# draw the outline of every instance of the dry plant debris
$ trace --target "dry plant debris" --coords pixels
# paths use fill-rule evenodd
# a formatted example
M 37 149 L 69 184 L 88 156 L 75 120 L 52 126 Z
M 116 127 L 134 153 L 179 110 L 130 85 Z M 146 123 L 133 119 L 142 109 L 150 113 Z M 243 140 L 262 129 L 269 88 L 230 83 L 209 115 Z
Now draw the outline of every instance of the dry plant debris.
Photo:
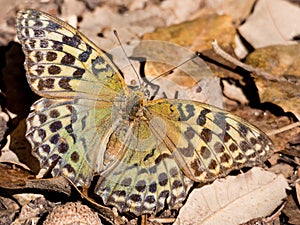
M 33 178 L 40 168 L 37 161 L 31 154 L 31 148 L 24 138 L 25 128 L 24 120 L 30 110 L 30 106 L 37 98 L 27 85 L 22 64 L 24 60 L 19 45 L 15 43 L 15 33 L 14 20 L 16 11 L 25 8 L 36 8 L 62 18 L 76 27 L 103 49 L 120 55 L 120 51 L 114 51 L 118 43 L 112 31 L 116 29 L 123 44 L 138 42 L 142 40 L 162 40 L 178 44 L 192 52 L 198 51 L 207 66 L 204 75 L 190 79 L 175 70 L 163 80 L 154 80 L 155 84 L 161 86 L 161 95 L 174 96 L 184 93 L 190 98 L 198 99 L 204 95 L 206 100 L 213 102 L 220 101 L 216 105 L 223 106 L 251 122 L 267 133 L 295 123 L 300 118 L 299 61 L 299 19 L 299 5 L 296 1 L 274 0 L 243 0 L 239 1 L 229 0 L 220 1 L 208 0 L 201 0 L 186 2 L 173 0 L 157 1 L 139 1 L 135 0 L 106 2 L 94 0 L 78 1 L 74 0 L 58 1 L 17 1 L 11 2 L 2 0 L 0 15 L 0 56 L 2 60 L 0 78 L 1 127 L 0 182 L 0 224 L 21 224 L 33 222 L 48 224 L 55 222 L 57 218 L 66 218 L 58 221 L 66 224 L 74 219 L 80 224 L 88 224 L 87 217 L 95 219 L 91 224 L 100 224 L 98 214 L 104 224 L 138 224 L 139 218 L 126 214 L 120 214 L 113 209 L 102 209 L 94 204 L 92 199 L 86 199 L 87 205 L 71 202 L 81 200 L 87 193 L 82 190 L 78 193 L 71 184 L 64 180 L 47 179 L 43 180 Z M 256 221 L 263 223 L 275 213 L 279 218 L 276 223 L 285 224 L 299 224 L 300 218 L 299 200 L 300 158 L 300 126 L 271 136 L 275 146 L 275 153 L 267 164 L 266 171 L 256 168 L 240 175 L 232 174 L 228 177 L 201 188 L 195 187 L 179 212 L 166 210 L 159 214 L 150 216 L 146 224 L 177 223 L 193 220 L 203 224 L 252 224 Z M 214 38 L 218 41 L 220 47 L 238 60 L 278 78 L 274 80 L 258 76 L 253 71 L 249 71 L 218 56 L 211 47 L 211 42 Z M 145 63 L 145 74 L 154 77 L 170 69 L 163 63 Z M 176 60 L 176 55 L 159 48 L 147 51 L 152 55 L 170 60 Z M 24 202 L 15 193 L 27 194 L 33 191 L 42 195 L 28 195 L 30 202 Z M 258 193 L 245 187 L 257 179 L 261 181 L 254 188 Z M 49 191 L 66 197 L 58 200 L 48 195 Z M 239 215 L 240 209 L 247 209 L 248 214 L 242 219 Z M 229 198 L 232 194 L 236 194 L 234 200 L 225 203 L 224 196 Z M 79 211 L 84 212 L 81 220 L 73 215 Z M 188 54 L 173 64 L 178 64 L 188 58 Z M 256 203 L 249 209 L 249 198 Z M 200 211 L 207 203 L 209 211 Z M 196 70 L 196 74 L 204 73 L 201 67 Z M 138 54 L 138 48 L 134 44 L 133 53 Z M 59 201 L 63 201 L 62 206 L 54 207 Z M 91 209 L 96 207 L 98 212 L 106 212 L 97 214 Z M 281 194 L 269 197 L 269 192 Z M 213 213 L 209 220 L 204 216 Z M 176 84 L 176 89 L 172 90 L 171 84 Z M 127 83 L 134 82 L 134 75 Z M 287 203 L 280 208 L 281 201 Z M 198 201 L 203 195 L 205 200 Z M 210 77 L 203 82 L 203 77 Z M 226 81 L 226 91 L 223 85 Z M 46 215 L 51 212 L 45 221 Z

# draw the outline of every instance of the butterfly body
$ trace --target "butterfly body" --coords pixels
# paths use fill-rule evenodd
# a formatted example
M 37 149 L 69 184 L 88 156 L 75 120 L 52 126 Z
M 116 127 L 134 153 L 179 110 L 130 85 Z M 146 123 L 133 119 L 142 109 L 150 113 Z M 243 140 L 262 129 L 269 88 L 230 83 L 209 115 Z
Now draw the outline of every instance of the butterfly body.
M 175 208 L 186 198 L 188 192 L 194 181 L 201 182 L 209 182 L 226 175 L 231 171 L 242 167 L 259 165 L 272 154 L 272 144 L 266 135 L 257 128 L 240 118 L 215 107 L 200 102 L 177 99 L 162 99 L 150 100 L 146 90 L 142 88 L 134 90 L 128 88 L 118 70 L 108 57 L 94 44 L 77 30 L 66 23 L 45 13 L 29 9 L 20 11 L 17 16 L 17 31 L 26 57 L 25 66 L 28 82 L 34 92 L 43 97 L 32 105 L 32 111 L 27 119 L 27 131 L 26 136 L 33 148 L 33 153 L 39 160 L 42 168 L 49 169 L 53 167 L 51 172 L 53 176 L 63 175 L 69 178 L 75 185 L 89 187 L 94 174 L 101 174 L 94 191 L 103 199 L 105 204 L 112 205 L 122 212 L 131 212 L 137 215 L 156 212 L 166 207 Z

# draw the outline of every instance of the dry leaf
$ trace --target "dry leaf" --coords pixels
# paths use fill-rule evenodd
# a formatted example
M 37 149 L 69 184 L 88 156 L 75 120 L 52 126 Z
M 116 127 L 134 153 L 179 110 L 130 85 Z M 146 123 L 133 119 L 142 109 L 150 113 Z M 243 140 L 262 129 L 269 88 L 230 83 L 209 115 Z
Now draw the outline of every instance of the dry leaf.
M 297 196 L 298 204 L 300 204 L 300 179 L 299 179 L 295 181 L 295 185 L 296 191 Z
M 266 83 L 263 79 L 260 83 L 260 81 L 256 82 L 256 84 L 258 88 L 260 97 L 262 102 L 270 102 L 281 107 L 285 112 L 290 112 L 294 114 L 299 120 L 300 118 L 300 107 L 299 88 L 299 84 L 296 84 L 288 82 L 268 82 Z
M 276 174 L 281 174 L 287 179 L 291 177 L 293 175 L 294 171 L 293 167 L 291 165 L 284 163 L 277 163 L 276 165 L 272 166 L 269 170 L 270 172 L 274 172 Z
M 169 18 L 168 21 L 170 21 L 166 24 L 176 23 L 180 23 L 184 21 L 189 20 L 192 15 L 196 13 L 199 10 L 202 0 L 187 0 L 183 1 L 173 0 L 166 0 L 161 2 L 161 6 L 163 10 L 170 10 L 174 13 L 174 17 Z
M 288 222 L 286 222 L 286 224 L 297 225 L 299 225 L 300 223 L 300 212 L 299 205 L 295 202 L 295 198 L 291 195 L 289 195 L 286 202 L 285 209 L 284 207 L 283 212 L 288 218 Z
M 163 97 L 184 99 L 200 101 L 223 108 L 223 101 L 219 78 L 215 76 L 203 60 L 198 57 L 192 58 L 194 55 L 193 51 L 178 45 L 163 41 L 143 41 L 134 49 L 133 56 L 136 57 L 145 57 L 147 60 L 145 70 L 145 74 L 148 80 L 150 80 L 158 76 L 171 69 L 173 69 L 172 73 L 166 76 L 161 77 L 151 82 L 159 87 L 158 93 L 156 93 L 156 98 Z M 151 86 L 148 87 L 151 93 Z M 178 66 L 175 70 L 174 68 Z
M 110 2 L 102 3 L 102 7 L 98 7 L 92 12 L 87 12 L 82 15 L 82 21 L 79 25 L 80 30 L 100 47 L 107 51 L 117 45 L 117 40 L 113 33 L 113 30 L 117 30 L 123 43 L 127 43 L 139 40 L 140 36 L 147 32 L 152 32 L 155 28 L 173 24 L 187 20 L 200 6 L 200 4 L 195 6 L 195 2 L 192 4 L 188 4 L 184 3 L 184 7 L 177 8 L 176 6 L 181 3 L 172 4 L 173 1 L 165 1 L 162 3 L 156 4 L 155 2 L 149 1 L 143 4 L 134 2 L 127 3 L 115 2 Z M 120 6 L 126 7 L 126 12 L 120 12 Z M 184 14 L 179 15 L 179 14 L 184 12 Z
M 167 41 L 183 46 L 188 47 L 192 50 L 201 52 L 208 49 L 212 49 L 211 42 L 216 38 L 220 44 L 226 47 L 234 45 L 234 38 L 236 31 L 232 24 L 232 19 L 228 16 L 219 16 L 215 14 L 213 15 L 206 15 L 202 16 L 197 19 L 179 24 L 157 29 L 154 33 L 148 33 L 143 36 L 143 40 L 158 40 Z
M 275 81 L 269 81 L 265 79 L 256 79 L 256 85 L 258 89 L 261 102 L 269 102 L 275 104 L 279 106 L 286 112 L 292 112 L 300 120 L 300 100 L 299 96 L 300 62 L 299 56 L 300 48 L 300 44 L 285 46 L 287 45 L 279 46 L 272 46 L 259 49 L 256 50 L 246 58 L 246 64 L 251 64 L 252 66 L 260 68 L 264 71 L 268 72 L 274 76 L 279 77 L 284 77 L 289 79 L 283 82 Z
M 185 224 L 196 224 L 207 225 L 212 224 L 233 225 L 242 223 L 258 217 L 263 217 L 271 213 L 277 206 L 281 204 L 282 199 L 286 197 L 286 188 L 288 188 L 288 183 L 282 175 L 278 175 L 265 171 L 261 168 L 255 167 L 246 173 L 236 176 L 229 176 L 224 179 L 217 180 L 213 184 L 205 186 L 200 189 L 195 189 L 190 195 L 184 207 L 180 210 L 179 215 L 174 225 Z
M 35 194 L 26 194 L 29 196 L 26 196 L 33 199 L 29 202 L 25 204 L 25 202 L 20 206 L 22 206 L 18 213 L 16 218 L 14 218 L 14 222 L 10 224 L 12 225 L 16 225 L 33 224 L 39 224 L 40 216 L 48 212 L 53 208 L 55 204 L 47 200 L 42 196 Z
M 28 171 L 21 167 L 16 166 L 12 164 L 13 165 L 8 165 L 4 163 L 0 163 L 0 186 L 3 190 L 4 189 L 24 188 L 24 184 L 25 185 L 27 180 L 32 176 Z
M 219 1 L 213 0 L 207 0 L 206 2 L 206 6 L 205 11 L 208 8 L 212 9 L 220 15 L 227 15 L 231 16 L 233 20 L 237 21 L 237 22 L 245 20 L 251 11 L 255 2 L 255 0 L 238 0 L 240 1 L 232 0 Z
M 297 5 L 289 3 L 288 1 L 282 0 L 259 0 L 256 5 L 253 14 L 248 17 L 246 21 L 243 25 L 238 28 L 242 36 L 255 48 L 273 45 L 284 44 L 288 44 L 295 43 L 297 42 L 291 41 L 295 36 L 300 34 L 300 20 L 299 22 L 300 9 Z
M 148 10 L 138 10 L 126 13 L 126 15 L 121 14 L 117 11 L 105 5 L 103 7 L 97 8 L 92 12 L 86 12 L 83 16 L 82 22 L 79 25 L 79 30 L 83 33 L 99 46 L 103 50 L 108 51 L 117 45 L 117 40 L 114 35 L 113 30 L 117 30 L 120 36 L 122 43 L 127 43 L 139 40 L 139 36 L 146 32 L 151 32 L 157 27 L 166 25 L 165 16 L 171 15 L 171 12 L 165 12 L 165 14 L 161 13 L 162 9 L 161 9 L 156 6 L 148 7 Z

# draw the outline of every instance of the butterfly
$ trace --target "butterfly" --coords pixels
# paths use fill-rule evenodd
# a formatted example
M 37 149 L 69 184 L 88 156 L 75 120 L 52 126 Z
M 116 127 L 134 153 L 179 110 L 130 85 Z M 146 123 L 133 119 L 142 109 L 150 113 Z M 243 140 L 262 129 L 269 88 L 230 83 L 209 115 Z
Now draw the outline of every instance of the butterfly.
M 216 107 L 195 101 L 178 99 L 160 99 L 150 100 L 144 88 L 134 89 L 127 87 L 120 72 L 107 55 L 75 28 L 59 19 L 40 11 L 28 9 L 17 12 L 17 33 L 25 55 L 25 66 L 27 79 L 32 91 L 43 97 L 32 105 L 32 112 L 28 115 L 26 137 L 32 145 L 32 153 L 39 161 L 42 169 L 50 170 L 53 176 L 65 176 L 77 186 L 89 187 L 95 174 L 99 176 L 94 192 L 102 198 L 104 204 L 114 206 L 121 212 L 130 212 L 138 215 L 160 211 L 165 208 L 176 208 L 186 197 L 190 188 L 194 182 L 206 183 L 226 175 L 232 170 L 259 165 L 270 157 L 273 147 L 269 138 L 256 127 L 236 116 Z

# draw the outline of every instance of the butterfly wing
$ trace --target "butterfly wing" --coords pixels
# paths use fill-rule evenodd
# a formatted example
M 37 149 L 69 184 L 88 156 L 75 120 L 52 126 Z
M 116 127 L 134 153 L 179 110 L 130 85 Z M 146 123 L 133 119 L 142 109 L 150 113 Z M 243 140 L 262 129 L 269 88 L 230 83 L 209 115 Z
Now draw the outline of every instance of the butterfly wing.
M 122 93 L 126 87 L 123 79 L 118 71 L 111 61 L 100 49 L 77 30 L 66 23 L 45 13 L 29 9 L 18 12 L 17 17 L 17 27 L 18 37 L 22 44 L 26 59 L 25 66 L 27 73 L 27 78 L 32 90 L 43 97 L 56 98 L 71 98 L 75 97 L 80 98 L 99 99 L 101 96 L 104 100 L 108 98 L 113 99 L 115 95 Z
M 184 175 L 181 169 L 174 159 L 174 157 L 165 144 L 158 139 L 152 133 L 148 124 L 149 121 L 140 120 L 140 119 L 128 125 L 119 126 L 112 135 L 107 149 L 117 149 L 118 154 L 115 161 L 107 166 L 107 170 L 102 173 L 95 189 L 95 193 L 102 197 L 105 204 L 112 205 L 122 212 L 130 211 L 136 215 L 161 211 L 164 207 L 173 208 L 178 207 L 178 203 L 182 202 L 186 197 L 193 181 Z
M 227 175 L 230 171 L 247 166 L 253 166 L 261 164 L 272 154 L 272 143 L 265 134 L 255 127 L 240 118 L 215 107 L 194 101 L 161 99 L 148 102 L 143 109 L 143 116 L 138 117 L 127 125 L 118 127 L 112 136 L 109 148 L 118 149 L 117 161 L 108 166 L 106 171 L 101 174 L 102 179 L 98 182 L 95 192 L 101 196 L 106 204 L 114 205 L 121 211 L 131 211 L 137 215 L 160 211 L 163 207 L 175 208 L 176 204 L 184 200 L 193 181 L 205 183 Z
M 254 126 L 239 117 L 222 110 L 216 107 L 202 103 L 192 101 L 180 100 L 160 100 L 149 104 L 148 110 L 152 117 L 157 117 L 166 122 L 162 125 L 158 123 L 152 127 L 153 131 L 161 133 L 156 137 L 165 137 L 161 140 L 165 142 L 177 163 L 186 176 L 195 181 L 200 182 L 207 182 L 212 181 L 219 177 L 223 177 L 233 170 L 248 166 L 250 167 L 259 165 L 269 158 L 273 151 L 273 146 L 270 140 L 264 133 Z M 162 132 L 161 126 L 167 127 Z M 163 104 L 166 110 L 161 110 Z
M 76 185 L 89 185 L 93 172 L 98 171 L 103 167 L 101 160 L 111 129 L 111 109 L 113 102 L 121 100 L 117 96 L 125 96 L 127 90 L 122 77 L 108 57 L 81 33 L 66 23 L 45 13 L 29 9 L 18 12 L 17 17 L 17 28 L 18 36 L 25 54 L 25 67 L 28 81 L 33 91 L 44 97 L 35 103 L 32 107 L 33 111 L 27 119 L 27 138 L 33 146 L 33 152 L 39 160 L 42 168 L 48 169 L 53 163 L 57 163 L 52 171 L 53 175 L 64 175 L 71 179 Z M 92 156 L 97 154 L 99 157 Z

